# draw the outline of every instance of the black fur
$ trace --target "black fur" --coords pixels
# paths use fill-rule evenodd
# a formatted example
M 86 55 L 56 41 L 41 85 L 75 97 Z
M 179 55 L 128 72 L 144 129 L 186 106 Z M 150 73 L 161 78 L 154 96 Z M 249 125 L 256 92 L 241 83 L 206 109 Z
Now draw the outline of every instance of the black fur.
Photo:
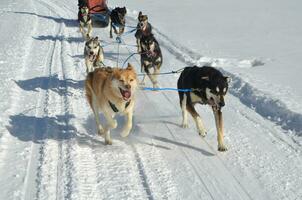
M 209 99 L 207 98 L 206 93 L 206 88 L 209 88 L 212 92 L 213 93 L 220 96 L 224 96 L 225 95 L 228 89 L 228 82 L 227 77 L 223 76 L 221 72 L 216 69 L 215 68 L 206 66 L 202 67 L 192 66 L 194 67 L 186 67 L 181 74 L 179 78 L 177 83 L 178 89 L 189 89 L 193 88 L 198 90 L 192 92 L 201 98 L 201 102 L 192 102 L 190 97 L 189 92 L 186 92 L 187 97 L 187 104 L 188 104 L 196 103 L 207 104 Z M 185 92 L 179 92 L 180 102 L 181 102 L 185 93 Z M 217 86 L 220 90 L 219 92 L 215 91 Z M 224 93 L 223 90 L 226 87 L 226 91 Z M 224 102 L 220 103 L 224 104 Z
M 143 36 L 140 41 L 142 47 L 141 58 L 141 64 L 143 69 L 144 69 L 147 74 L 150 73 L 149 70 L 149 69 L 153 67 L 159 70 L 162 64 L 163 60 L 161 50 L 159 44 L 155 38 L 153 34 L 151 34 L 147 36 Z M 155 45 L 153 52 L 150 52 L 150 44 L 151 44 L 154 43 Z M 145 64 L 146 62 L 147 61 L 151 64 Z M 157 60 L 160 58 L 160 61 Z
M 115 33 L 115 34 L 119 35 L 123 33 L 125 28 L 126 21 L 125 18 L 127 11 L 125 7 L 119 8 L 121 7 L 117 7 L 111 11 L 110 16 L 110 21 L 111 19 L 110 26 L 110 38 L 112 38 L 112 27 L 114 31 Z M 119 30 L 116 29 L 118 28 Z
M 87 1 L 88 0 L 78 0 L 78 7 L 81 7 L 88 6 Z

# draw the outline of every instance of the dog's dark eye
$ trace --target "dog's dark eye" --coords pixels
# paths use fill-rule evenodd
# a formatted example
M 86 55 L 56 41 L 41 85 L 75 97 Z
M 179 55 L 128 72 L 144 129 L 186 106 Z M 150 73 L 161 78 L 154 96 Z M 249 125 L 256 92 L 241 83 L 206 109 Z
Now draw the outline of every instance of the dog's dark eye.
M 123 80 L 118 80 L 122 83 L 125 81 Z
M 130 79 L 130 82 L 133 82 L 134 80 L 135 79 Z

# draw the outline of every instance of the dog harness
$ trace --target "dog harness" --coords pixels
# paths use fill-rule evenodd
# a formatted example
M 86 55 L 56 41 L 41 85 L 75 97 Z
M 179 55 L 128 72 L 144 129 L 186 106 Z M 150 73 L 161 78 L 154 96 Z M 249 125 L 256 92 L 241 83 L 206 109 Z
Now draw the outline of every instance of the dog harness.
M 119 112 L 119 110 L 117 108 L 112 102 L 108 101 L 110 106 L 115 113 Z M 130 104 L 131 100 L 129 101 L 125 104 L 125 110 Z

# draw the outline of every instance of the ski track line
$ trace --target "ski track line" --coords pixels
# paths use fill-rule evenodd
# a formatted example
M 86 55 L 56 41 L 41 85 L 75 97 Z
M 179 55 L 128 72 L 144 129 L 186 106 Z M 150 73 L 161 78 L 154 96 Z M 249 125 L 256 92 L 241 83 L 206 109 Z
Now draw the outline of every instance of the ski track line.
M 183 148 L 180 148 L 180 150 L 199 178 L 204 187 L 208 192 L 211 199 L 231 199 L 235 197 L 231 196 L 235 194 L 240 195 L 235 198 L 244 199 L 252 199 L 247 191 L 233 175 L 229 173 L 229 170 L 225 166 L 223 162 L 220 162 L 220 158 L 216 159 L 214 158 L 204 162 L 202 162 L 202 156 L 199 161 L 198 156 L 200 156 L 200 153 L 196 153 L 196 157 L 194 152 L 190 152 Z M 171 135 L 174 141 L 180 142 L 180 138 L 173 133 L 176 130 L 172 126 L 164 122 L 164 124 Z M 216 176 L 220 177 L 224 177 L 231 176 L 232 179 L 228 178 L 225 180 L 233 180 L 232 183 L 228 182 L 229 183 L 222 183 L 224 179 L 222 178 L 216 181 Z M 203 143 L 210 149 L 206 149 L 210 152 L 216 152 L 216 150 L 214 149 L 202 139 Z M 226 189 L 228 184 L 232 184 L 232 188 L 236 188 L 236 193 L 234 190 L 231 194 L 227 193 L 234 189 L 230 188 Z M 161 95 L 165 100 L 169 101 L 165 95 Z M 212 168 L 217 168 L 216 175 L 215 174 L 215 169 Z M 222 165 L 216 166 L 219 162 Z M 176 107 L 175 103 L 171 104 L 175 107 Z M 201 167 L 199 163 L 204 163 Z M 158 108 L 154 107 L 155 110 L 158 110 Z M 152 105 L 157 104 L 153 102 Z M 163 103 L 163 100 L 159 101 Z M 223 185 L 222 189 L 220 187 Z
M 60 151 L 61 151 L 56 141 L 45 139 L 52 135 L 56 138 L 58 133 L 54 128 L 58 128 L 50 124 L 47 119 L 53 117 L 49 117 L 51 108 L 50 106 L 52 101 L 56 102 L 56 96 L 50 92 L 49 87 L 55 84 L 58 86 L 51 77 L 53 75 L 52 68 L 56 61 L 55 59 L 57 52 L 58 41 L 55 41 L 50 48 L 49 53 L 47 57 L 46 68 L 46 77 L 50 77 L 49 78 L 46 89 L 48 90 L 40 92 L 41 96 L 40 104 L 37 111 L 41 117 L 42 116 L 45 121 L 46 125 L 44 125 L 46 129 L 42 137 L 46 140 L 41 141 L 41 145 L 33 144 L 33 152 L 38 152 L 38 156 L 34 156 L 38 160 L 37 166 L 30 166 L 29 168 L 32 170 L 37 169 L 36 176 L 32 176 L 30 172 L 32 182 L 36 182 L 36 195 L 35 195 L 37 199 L 44 199 L 53 198 L 56 190 L 57 180 L 55 176 L 57 174 L 58 156 Z M 56 26 L 56 36 L 60 33 L 62 27 Z M 27 184 L 29 188 L 26 190 L 29 191 L 33 189 L 31 188 L 32 184 Z M 36 131 L 35 137 L 40 137 L 36 134 L 43 134 Z M 32 195 L 27 198 L 32 200 Z M 36 126 L 40 126 L 38 123 Z
M 135 172 L 136 170 L 136 164 L 132 165 L 135 169 L 128 168 L 129 162 L 130 161 L 126 162 L 127 158 L 127 157 L 124 159 L 122 159 L 123 163 L 108 163 L 111 165 L 115 165 L 110 167 L 106 166 L 100 168 L 103 168 L 97 170 L 101 172 L 108 169 L 111 170 L 113 169 L 112 173 L 118 173 L 118 177 L 124 176 L 119 172 L 124 171 L 127 173 L 123 175 L 125 176 L 128 175 L 129 177 L 131 179 L 120 180 L 116 180 L 119 182 L 113 181 L 111 184 L 107 182 L 107 184 L 102 186 L 103 183 L 103 179 L 112 179 L 112 177 L 111 173 L 108 173 L 109 177 L 106 177 L 98 178 L 97 182 L 99 182 L 98 184 L 94 182 L 89 185 L 85 184 L 84 186 L 82 183 L 82 187 L 77 189 L 83 189 L 87 191 L 95 185 L 99 185 L 101 184 L 102 185 L 98 190 L 98 191 L 104 199 L 113 198 L 115 198 L 116 195 L 121 197 L 121 199 L 126 199 L 124 198 L 133 199 L 145 199 L 143 198 L 138 196 L 136 191 L 135 190 L 136 186 L 141 184 L 138 183 L 140 182 L 135 182 L 129 186 L 129 180 L 134 179 L 131 177 L 134 177 L 138 175 L 132 173 L 132 175 L 130 172 Z M 98 158 L 103 156 L 104 158 L 104 153 L 105 152 L 101 151 L 101 156 L 97 150 L 93 153 L 95 154 L 94 158 L 97 162 L 99 167 L 101 162 L 103 166 L 104 164 L 104 160 L 110 160 L 110 158 L 109 157 L 102 159 L 102 161 L 98 160 Z M 91 164 L 92 160 L 87 161 L 83 164 L 85 173 L 89 170 L 90 171 L 92 171 L 86 168 L 94 165 Z M 127 186 L 122 193 L 119 189 L 120 185 L 124 186 L 123 187 Z M 81 154 L 82 158 L 85 154 L 86 161 L 89 156 L 88 157 L 85 151 Z M 121 170 L 116 170 L 115 164 L 123 168 L 119 169 Z M 103 174 L 98 174 L 98 176 L 94 174 L 93 174 L 95 178 L 96 177 L 104 176 Z M 131 154 L 127 150 L 124 156 Z M 82 192 L 84 192 L 84 196 L 85 195 L 85 191 L 80 191 L 79 194 L 83 196 Z M 91 195 L 91 191 L 87 192 L 89 193 L 86 192 L 87 195 Z M 107 189 L 112 190 L 114 191 L 108 193 Z M 91 150 L 89 150 L 89 154 L 91 155 Z M 79 148 L 79 152 L 83 152 Z M 78 155 L 73 155 L 77 157 L 80 155 L 76 154 Z M 125 192 L 127 191 L 128 189 L 130 193 Z M 73 194 L 72 195 L 76 197 L 77 195 Z M 110 195 L 115 194 L 115 197 Z M 80 158 L 79 161 L 84 159 Z M 137 180 L 141 180 L 138 178 L 137 176 Z M 123 183 L 123 181 L 128 181 L 126 182 Z M 95 191 L 96 188 L 92 189 Z M 93 156 L 90 157 L 93 159 Z M 128 174 L 130 173 L 130 177 Z M 105 191 L 101 191 L 104 190 L 105 188 Z M 87 147 L 86 150 L 88 150 Z M 130 159 L 133 160 L 135 159 Z
M 96 167 L 95 159 L 92 152 L 91 148 L 87 147 L 81 147 L 76 143 L 75 143 L 73 138 L 64 143 L 65 154 L 62 155 L 68 156 L 68 163 L 65 167 L 65 173 L 63 173 L 63 177 L 69 177 L 70 180 L 62 184 L 66 185 L 64 190 L 68 192 L 64 196 L 68 199 L 78 199 L 76 198 L 85 199 L 101 199 L 96 189 L 98 173 Z M 68 59 L 62 59 L 62 76 L 64 92 L 65 113 L 73 113 L 72 108 L 77 106 L 73 106 L 73 101 L 66 95 L 71 93 L 68 89 L 67 79 L 66 74 L 66 67 L 68 66 L 72 67 L 69 71 L 73 69 L 73 64 L 69 61 L 67 54 L 70 53 L 71 46 L 67 41 L 63 40 L 61 48 L 61 54 L 62 52 L 61 58 L 66 58 Z M 69 118 L 65 118 L 65 133 L 71 134 L 70 130 L 73 131 L 73 127 L 74 123 L 80 124 L 79 120 L 74 120 L 71 123 Z M 55 8 L 58 10 L 62 10 L 62 13 L 66 11 L 57 7 Z M 68 35 L 64 31 L 64 36 Z M 72 168 L 72 173 L 70 169 L 67 168 Z
M 34 131 L 33 138 L 31 138 L 32 142 L 30 149 L 30 154 L 28 162 L 25 176 L 23 186 L 23 199 L 33 199 L 38 193 L 34 192 L 32 187 L 35 183 L 39 183 L 40 180 L 36 179 L 37 175 L 39 178 L 40 168 L 39 163 L 44 162 L 40 159 L 43 159 L 43 155 L 48 147 L 46 146 L 51 146 L 50 149 L 56 150 L 56 145 L 52 146 L 52 144 L 48 144 L 43 141 L 39 144 L 39 137 L 43 137 L 45 135 L 39 135 L 38 130 L 41 130 L 39 122 L 39 116 L 47 116 L 48 111 L 44 106 L 43 110 L 41 107 L 46 105 L 47 108 L 50 98 L 49 91 L 41 91 L 38 96 L 38 106 L 35 112 L 34 119 Z M 54 51 L 55 46 L 52 46 L 48 52 L 48 57 L 46 58 L 52 58 Z M 32 35 L 36 35 L 38 24 L 37 21 L 32 32 Z M 28 66 L 29 54 L 30 51 L 26 51 L 28 52 L 24 65 L 25 66 Z M 44 73 L 49 76 L 52 70 L 45 68 Z M 25 67 L 21 70 L 25 73 Z M 40 87 L 43 83 L 43 81 L 40 81 Z M 22 96 L 20 91 L 18 96 Z M 42 121 L 42 125 L 46 125 Z M 46 62 L 51 62 L 51 59 L 50 60 Z M 35 44 L 32 41 L 31 44 Z M 22 108 L 16 110 L 22 110 Z M 23 99 L 21 98 L 15 98 L 18 99 Z M 47 125 L 45 128 L 48 129 Z M 19 106 L 24 104 L 19 104 Z M 30 47 L 27 49 L 31 49 Z M 47 83 L 50 84 L 50 82 Z
M 23 177 L 23 182 L 24 184 L 19 188 L 22 188 L 20 193 L 18 193 L 18 189 L 17 187 L 13 195 L 17 199 L 18 197 L 22 198 L 19 195 L 23 196 L 23 198 L 26 198 L 27 183 L 30 182 L 28 174 L 33 174 L 33 173 L 30 167 L 34 161 L 33 155 L 31 150 L 33 149 L 33 145 L 30 145 L 29 149 L 28 150 L 25 146 L 25 151 L 29 150 L 29 152 L 31 152 L 28 160 L 27 167 L 25 167 L 26 174 L 24 178 Z M 26 105 L 26 104 L 22 102 L 22 93 L 19 89 L 18 90 L 16 85 L 14 85 L 12 91 L 12 95 L 10 96 L 14 97 L 10 107 L 8 110 L 10 110 L 12 114 L 13 113 L 17 113 L 24 108 L 20 105 Z M 26 67 L 30 57 L 30 51 L 25 50 L 27 51 L 22 55 L 24 56 L 23 61 L 21 64 L 22 67 L 19 74 L 15 78 L 16 80 L 23 79 L 24 76 L 27 71 L 28 68 Z M 36 34 L 37 32 L 38 23 L 38 19 L 36 18 L 37 19 L 33 21 L 33 28 L 31 31 L 30 35 L 32 36 Z M 29 39 L 24 46 L 24 49 L 31 49 L 33 42 L 33 41 Z M 15 142 L 13 140 L 11 136 L 9 136 L 11 137 L 6 139 L 6 144 L 7 142 L 8 146 L 14 145 Z M 35 5 L 31 7 L 35 10 Z M 16 171 L 16 178 L 18 174 L 18 171 Z M 3 138 L 1 138 L 1 143 L 3 142 Z M 29 3 L 31 4 L 34 2 L 30 1 Z M 3 151 L 7 154 L 9 152 Z M 41 99 L 41 97 L 43 95 L 39 95 Z M 1 155 L 2 158 L 5 155 Z M 14 159 L 17 160 L 18 158 Z
M 56 111 L 57 107 L 53 105 L 59 101 L 57 94 L 50 91 L 50 87 L 59 87 L 59 82 L 51 77 L 54 75 L 52 67 L 59 65 L 58 60 L 55 59 L 58 55 L 58 41 L 50 42 L 51 47 L 49 49 L 46 59 L 46 66 L 44 74 L 49 78 L 46 84 L 46 91 L 42 90 L 40 93 L 39 105 L 36 111 L 36 116 L 42 116 L 42 124 L 35 123 L 36 129 L 41 125 L 46 126 L 38 129 L 44 133 L 40 133 L 36 130 L 33 139 L 35 141 L 39 138 L 45 139 L 39 142 L 42 144 L 37 144 L 33 143 L 32 146 L 31 160 L 36 159 L 38 160 L 28 164 L 29 173 L 27 173 L 27 181 L 25 185 L 27 187 L 25 195 L 25 199 L 33 199 L 34 197 L 38 199 L 46 199 L 53 198 L 56 193 L 58 181 L 56 176 L 59 172 L 58 166 L 61 161 L 59 154 L 62 150 L 62 147 L 54 139 L 59 139 L 59 126 L 56 122 L 56 118 L 50 117 L 51 113 Z M 55 28 L 56 36 L 58 36 L 62 30 L 62 26 L 57 25 Z M 49 136 L 53 136 L 54 140 L 47 139 Z M 36 189 L 31 187 L 36 184 Z M 40 2 L 38 3 L 42 5 L 44 3 Z M 45 84 L 42 81 L 40 85 Z

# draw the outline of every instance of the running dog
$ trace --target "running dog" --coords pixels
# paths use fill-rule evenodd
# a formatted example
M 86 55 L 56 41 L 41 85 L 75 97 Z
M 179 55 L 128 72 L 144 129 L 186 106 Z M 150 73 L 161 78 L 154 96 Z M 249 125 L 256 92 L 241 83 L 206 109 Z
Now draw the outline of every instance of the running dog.
M 86 41 L 87 40 L 90 38 L 92 30 L 92 21 L 89 14 L 89 8 L 86 6 L 79 6 L 78 17 L 79 25 L 79 29 Z M 85 30 L 86 26 L 87 28 L 87 33 Z
M 141 50 L 141 67 L 142 71 L 144 70 L 147 75 L 150 79 L 152 83 L 154 88 L 158 88 L 157 76 L 160 71 L 161 66 L 163 61 L 163 59 L 161 51 L 159 44 L 153 35 L 154 34 L 151 34 L 147 36 L 143 36 L 140 40 Z M 141 84 L 144 85 L 146 76 L 144 76 L 142 81 Z M 149 73 L 151 68 L 153 68 L 153 74 Z
M 124 137 L 128 136 L 131 130 L 132 126 L 132 120 L 135 101 L 134 95 L 137 87 L 137 76 L 135 70 L 129 63 L 127 69 L 113 68 L 99 68 L 92 72 L 88 74 L 85 82 L 86 94 L 87 99 L 93 111 L 95 118 L 98 131 L 98 134 L 105 137 L 105 144 L 111 145 L 112 141 L 110 135 L 110 130 L 117 127 L 117 121 L 113 118 L 117 114 L 125 115 L 127 120 L 122 131 L 121 136 Z M 107 124 L 103 127 L 100 122 L 99 115 L 100 110 L 104 114 Z
M 111 11 L 110 16 L 110 38 L 113 38 L 112 31 L 113 28 L 115 34 L 120 35 L 124 32 L 126 20 L 125 22 L 125 18 L 127 11 L 125 7 L 121 8 L 119 7 L 117 7 Z M 118 31 L 117 29 L 118 27 Z
M 231 78 L 223 76 L 221 72 L 214 68 L 206 66 L 202 67 L 192 66 L 194 67 L 186 67 L 181 74 L 178 80 L 178 89 L 191 89 L 193 90 L 188 92 L 184 91 L 179 91 L 179 98 L 183 116 L 182 127 L 188 127 L 187 111 L 190 113 L 194 120 L 199 133 L 202 137 L 206 136 L 206 132 L 202 121 L 199 115 L 195 110 L 194 105 L 198 103 L 202 104 L 206 104 L 212 107 L 215 119 L 217 132 L 218 147 L 218 151 L 225 151 L 228 149 L 224 144 L 223 139 L 224 135 L 223 128 L 223 121 L 221 108 L 225 105 L 224 97 L 228 90 L 228 84 Z
M 86 41 L 84 51 L 84 55 L 86 67 L 86 72 L 88 73 L 94 71 L 94 69 L 100 67 L 104 66 L 103 62 L 104 60 L 104 54 L 103 49 L 100 44 L 100 42 L 98 39 L 98 37 L 93 37 Z
M 138 48 L 138 53 L 142 52 L 141 51 L 141 48 L 140 41 L 143 36 L 148 36 L 152 34 L 152 27 L 150 23 L 148 21 L 148 17 L 147 15 L 143 15 L 141 11 L 140 10 L 138 17 L 137 31 L 136 31 L 135 35 Z

